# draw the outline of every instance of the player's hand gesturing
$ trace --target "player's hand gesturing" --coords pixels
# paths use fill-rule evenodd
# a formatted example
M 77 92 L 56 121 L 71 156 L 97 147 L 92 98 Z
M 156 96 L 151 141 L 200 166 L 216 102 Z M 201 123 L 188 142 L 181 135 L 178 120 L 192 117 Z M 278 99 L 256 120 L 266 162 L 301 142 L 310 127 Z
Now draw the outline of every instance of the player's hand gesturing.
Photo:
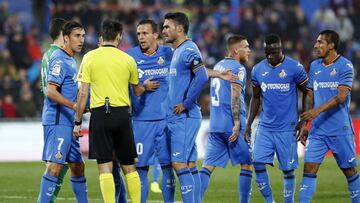
M 146 79 L 143 84 L 145 88 L 146 91 L 154 91 L 160 87 L 160 83 L 159 81 L 155 81 L 154 82 L 153 77 L 149 77 L 151 78 Z

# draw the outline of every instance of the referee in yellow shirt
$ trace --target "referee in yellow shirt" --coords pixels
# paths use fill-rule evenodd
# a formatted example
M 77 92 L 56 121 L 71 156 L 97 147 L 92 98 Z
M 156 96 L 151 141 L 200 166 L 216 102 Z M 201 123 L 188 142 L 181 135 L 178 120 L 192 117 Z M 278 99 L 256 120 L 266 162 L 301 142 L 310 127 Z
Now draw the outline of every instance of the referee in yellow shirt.
M 89 144 L 89 158 L 96 159 L 98 164 L 98 168 L 100 173 L 100 186 L 103 198 L 106 203 L 111 203 L 115 202 L 115 186 L 112 171 L 112 162 L 114 153 L 119 161 L 125 176 L 132 202 L 136 203 L 140 203 L 141 195 L 141 188 L 139 176 L 135 167 L 135 158 L 137 157 L 132 128 L 130 112 L 129 82 L 134 90 L 135 94 L 140 95 L 147 90 L 151 91 L 159 88 L 159 83 L 149 79 L 145 81 L 143 85 L 139 84 L 137 66 L 133 58 L 120 50 L 117 47 L 121 39 L 122 31 L 122 26 L 118 21 L 106 20 L 102 24 L 102 29 L 103 45 L 96 49 L 87 53 L 83 58 L 77 78 L 81 85 L 78 95 L 76 115 L 74 131 L 74 136 L 81 137 L 80 131 L 82 118 L 82 113 L 85 108 L 88 96 L 89 86 L 90 88 L 91 102 L 90 106 L 91 110 Z

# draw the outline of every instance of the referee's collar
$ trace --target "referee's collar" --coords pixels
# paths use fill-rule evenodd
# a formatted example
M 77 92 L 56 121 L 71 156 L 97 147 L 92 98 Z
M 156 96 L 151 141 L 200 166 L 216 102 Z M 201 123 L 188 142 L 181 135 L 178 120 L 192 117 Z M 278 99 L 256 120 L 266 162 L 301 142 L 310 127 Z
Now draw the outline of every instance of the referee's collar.
M 115 45 L 107 44 L 101 46 L 104 47 L 110 47 L 117 48 Z

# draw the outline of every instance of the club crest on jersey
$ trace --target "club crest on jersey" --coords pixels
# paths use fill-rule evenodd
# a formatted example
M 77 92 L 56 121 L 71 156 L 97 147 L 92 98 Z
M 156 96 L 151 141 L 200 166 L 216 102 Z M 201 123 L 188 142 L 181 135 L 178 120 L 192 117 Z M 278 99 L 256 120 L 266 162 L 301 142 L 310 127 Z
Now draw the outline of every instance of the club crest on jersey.
M 160 56 L 157 61 L 158 64 L 161 65 L 166 61 Z
M 53 65 L 51 74 L 55 76 L 59 76 L 61 71 L 61 66 L 58 64 L 54 64 L 56 65 Z
M 332 76 L 336 75 L 337 72 L 335 68 L 334 67 L 330 73 L 330 76 Z
M 284 69 L 282 69 L 279 74 L 280 79 L 281 78 L 285 78 L 287 75 L 287 74 Z
M 59 151 L 55 154 L 55 158 L 58 160 L 60 160 L 63 156 L 61 152 Z
M 238 74 L 239 80 L 243 82 L 244 81 L 245 73 L 242 69 Z

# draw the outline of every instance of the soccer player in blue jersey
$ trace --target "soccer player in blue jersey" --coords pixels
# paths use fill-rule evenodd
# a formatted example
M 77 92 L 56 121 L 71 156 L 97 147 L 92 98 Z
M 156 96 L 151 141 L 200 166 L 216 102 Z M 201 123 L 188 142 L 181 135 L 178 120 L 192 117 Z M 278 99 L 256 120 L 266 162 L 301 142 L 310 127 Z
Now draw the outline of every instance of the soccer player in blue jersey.
M 248 142 L 252 131 L 251 126 L 259 110 L 261 100 L 262 109 L 257 130 L 255 136 L 253 150 L 253 164 L 256 175 L 256 183 L 266 202 L 273 202 L 273 196 L 266 168 L 266 164 L 273 165 L 274 156 L 275 152 L 279 163 L 279 168 L 282 170 L 284 179 L 284 202 L 294 202 L 294 196 L 296 181 L 294 171 L 298 166 L 298 162 L 296 132 L 302 125 L 298 121 L 298 87 L 305 95 L 306 91 L 306 84 L 308 80 L 306 73 L 302 65 L 298 62 L 283 54 L 281 41 L 278 35 L 272 34 L 268 34 L 265 39 L 264 47 L 266 58 L 254 66 L 251 77 L 253 89 L 253 93 L 250 103 L 250 109 L 245 136 Z M 303 96 L 302 102 L 304 107 L 305 100 Z
M 50 46 L 50 47 L 44 54 L 42 59 L 41 70 L 41 89 L 44 96 L 45 98 L 46 96 L 47 80 L 47 75 L 49 67 L 49 62 L 54 52 L 59 49 L 64 43 L 64 41 L 62 33 L 62 28 L 63 26 L 66 22 L 67 21 L 61 18 L 54 18 L 51 22 L 49 28 L 49 34 L 53 42 Z M 54 202 L 60 191 L 63 181 L 63 179 L 68 169 L 68 165 L 63 165 L 60 173 L 58 177 L 58 182 L 55 189 L 51 202 Z
M 306 143 L 303 178 L 300 187 L 300 202 L 310 202 L 316 190 L 316 175 L 321 164 L 328 150 L 332 151 L 338 165 L 343 172 L 347 179 L 351 202 L 360 202 L 360 182 L 359 175 L 356 169 L 357 163 L 354 139 L 354 132 L 352 124 L 352 120 L 349 112 L 351 96 L 351 91 L 354 74 L 354 68 L 352 63 L 336 51 L 339 44 L 339 36 L 335 31 L 329 30 L 323 30 L 319 35 L 314 46 L 315 52 L 318 58 L 311 63 L 309 72 L 308 95 L 310 102 L 309 110 L 301 114 L 301 119 L 305 121 L 312 121 L 311 128 Z M 304 143 L 307 132 L 305 128 L 300 135 L 300 140 Z
M 215 65 L 214 70 L 230 70 L 235 74 L 239 76 L 239 79 L 233 82 L 221 80 L 217 78 L 211 79 L 211 88 L 210 93 L 211 97 L 210 116 L 210 125 L 207 148 L 203 167 L 200 171 L 201 183 L 201 198 L 203 198 L 204 193 L 208 186 L 211 174 L 217 166 L 225 168 L 230 159 L 233 165 L 241 164 L 241 170 L 238 182 L 238 188 L 240 195 L 240 202 L 245 203 L 249 202 L 250 198 L 251 188 L 252 172 L 251 168 L 250 147 L 245 141 L 243 135 L 246 125 L 246 113 L 244 100 L 246 83 L 246 68 L 240 63 L 244 63 L 248 60 L 250 53 L 249 43 L 244 36 L 234 35 L 227 39 L 227 45 L 228 53 L 226 57 Z
M 62 31 L 64 40 L 64 47 L 55 51 L 52 55 L 49 63 L 46 80 L 47 85 L 42 117 L 42 121 L 44 129 L 44 139 L 43 160 L 47 162 L 47 168 L 42 178 L 40 187 L 39 202 L 42 203 L 50 202 L 54 191 L 58 181 L 58 177 L 63 166 L 67 162 L 71 170 L 71 184 L 78 202 L 88 202 L 86 180 L 84 176 L 84 162 L 81 155 L 80 149 L 79 140 L 73 136 L 74 119 L 78 86 L 76 81 L 77 67 L 76 63 L 73 57 L 75 53 L 81 52 L 84 41 L 85 32 L 81 24 L 74 21 L 70 21 L 65 24 Z
M 157 24 L 152 20 L 141 20 L 137 26 L 137 37 L 140 45 L 130 49 L 126 52 L 134 58 L 138 66 L 139 78 L 140 83 L 143 83 L 146 79 L 151 78 L 155 81 L 159 81 L 160 87 L 155 91 L 151 92 L 147 92 L 140 96 L 136 96 L 131 90 L 132 112 L 133 128 L 135 141 L 138 157 L 138 161 L 136 167 L 139 174 L 142 186 L 141 202 L 146 203 L 148 194 L 148 174 L 149 166 L 155 163 L 155 158 L 159 160 L 163 173 L 162 186 L 162 191 L 164 202 L 174 202 L 175 183 L 175 179 L 171 164 L 170 154 L 165 132 L 166 124 L 167 97 L 169 87 L 167 77 L 171 59 L 173 52 L 171 47 L 160 45 L 156 42 L 159 36 Z
M 205 68 L 202 59 L 201 54 L 196 44 L 188 38 L 187 34 L 189 27 L 189 20 L 185 14 L 180 12 L 166 13 L 162 32 L 166 43 L 170 43 L 175 48 L 170 66 L 169 75 L 169 88 L 168 101 L 167 124 L 171 144 L 171 161 L 174 168 L 179 179 L 182 198 L 184 203 L 193 202 L 200 202 L 200 178 L 196 165 L 197 155 L 197 151 L 195 143 L 195 139 L 201 123 L 201 114 L 197 99 L 209 77 L 219 77 L 228 79 L 233 79 L 233 75 L 230 70 L 221 72 Z

